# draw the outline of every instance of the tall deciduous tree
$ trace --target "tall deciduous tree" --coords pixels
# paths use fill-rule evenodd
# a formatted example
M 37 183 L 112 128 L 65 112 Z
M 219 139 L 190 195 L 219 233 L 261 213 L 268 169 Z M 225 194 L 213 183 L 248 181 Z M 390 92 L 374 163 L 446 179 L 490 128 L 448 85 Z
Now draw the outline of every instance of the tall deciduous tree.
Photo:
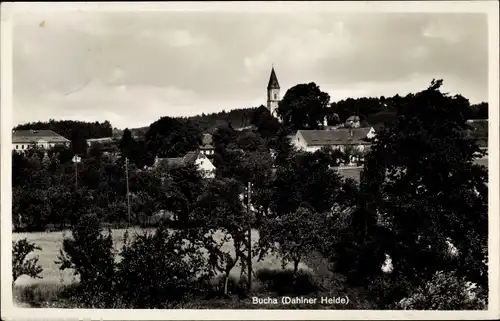
M 228 284 L 230 272 L 236 265 L 239 261 L 244 267 L 248 254 L 247 239 L 251 221 L 248 216 L 248 212 L 244 210 L 240 197 L 241 187 L 240 183 L 233 179 L 225 178 L 211 181 L 197 203 L 196 216 L 205 223 L 200 230 L 201 235 L 204 235 L 205 245 L 209 253 L 209 263 L 214 270 L 224 273 L 225 279 L 224 294 L 228 294 Z M 227 242 L 231 240 L 233 248 L 227 246 Z
M 196 127 L 194 123 L 188 120 L 183 120 L 167 117 L 163 117 L 150 125 L 145 135 L 145 140 L 148 152 L 152 155 L 157 155 L 160 157 L 182 157 L 188 152 L 198 148 L 201 142 L 201 131 Z
M 279 166 L 283 166 L 288 162 L 288 158 L 293 155 L 294 151 L 291 141 L 285 129 L 280 129 L 275 137 L 271 139 L 268 145 L 274 156 L 275 161 L 275 165 Z
M 330 98 L 330 96 L 326 93 L 321 91 L 318 85 L 312 82 L 307 84 L 300 84 L 293 87 L 288 90 L 279 104 L 277 111 L 279 116 L 282 118 L 284 125 L 291 129 L 295 130 L 307 128 L 310 129 L 316 129 L 321 128 L 325 118 Z
M 289 159 L 288 163 L 284 166 L 277 168 L 276 179 L 274 185 L 274 197 L 273 212 L 278 215 L 282 215 L 295 212 L 301 206 L 313 208 L 315 212 L 323 213 L 331 210 L 334 204 L 341 185 L 341 178 L 335 170 L 330 168 L 329 160 L 315 157 L 312 153 L 298 153 Z
M 292 261 L 294 268 L 293 273 L 295 282 L 299 264 L 309 254 L 317 248 L 321 241 L 321 235 L 322 221 L 325 216 L 314 213 L 309 209 L 300 207 L 296 212 L 287 214 L 280 217 L 267 219 L 260 232 L 261 239 L 259 241 L 262 249 L 270 248 L 272 253 L 275 251 L 281 254 L 283 266 Z
M 261 136 L 265 139 L 272 139 L 277 133 L 281 129 L 281 125 L 276 117 L 272 116 L 269 111 L 266 107 L 261 105 L 260 107 L 255 110 L 252 117 L 251 124 L 257 127 L 257 129 Z
M 413 285 L 420 285 L 442 269 L 446 271 L 456 270 L 458 276 L 487 287 L 488 274 L 485 262 L 488 234 L 488 176 L 485 168 L 475 163 L 475 157 L 481 154 L 480 148 L 465 134 L 467 111 L 470 107 L 469 102 L 461 96 L 449 96 L 439 91 L 442 81 L 433 81 L 428 89 L 405 98 L 404 103 L 397 105 L 398 115 L 393 127 L 378 132 L 366 162 L 362 185 L 367 200 L 366 207 L 372 218 L 379 213 L 378 219 L 387 227 L 388 236 L 392 241 L 382 245 L 384 252 L 389 254 L 392 259 L 394 281 L 400 276 Z M 458 250 L 458 256 L 449 256 L 450 243 Z
M 122 158 L 128 158 L 130 162 L 135 162 L 135 160 L 137 153 L 137 143 L 133 137 L 131 131 L 127 128 L 126 128 L 123 133 L 122 139 L 121 140 L 119 144 L 119 148 L 121 153 Z
M 159 200 L 161 209 L 167 210 L 173 212 L 177 220 L 183 223 L 187 223 L 191 220 L 196 220 L 197 218 L 193 216 L 193 212 L 197 199 L 201 195 L 206 183 L 204 181 L 200 173 L 194 164 L 191 164 L 180 168 L 169 170 L 168 173 L 159 173 L 162 182 Z

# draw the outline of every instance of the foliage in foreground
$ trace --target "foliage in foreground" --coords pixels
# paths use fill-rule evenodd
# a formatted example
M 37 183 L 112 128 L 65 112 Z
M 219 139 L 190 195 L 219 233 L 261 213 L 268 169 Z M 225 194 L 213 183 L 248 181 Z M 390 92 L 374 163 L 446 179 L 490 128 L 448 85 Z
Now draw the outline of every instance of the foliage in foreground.
M 251 254 L 246 243 L 253 216 L 242 204 L 241 194 L 248 182 L 252 184 L 252 201 L 257 208 L 257 216 L 263 236 L 262 248 L 276 243 L 286 260 L 294 261 L 296 268 L 292 273 L 296 278 L 298 264 L 306 253 L 314 250 L 315 236 L 320 236 L 323 246 L 317 246 L 329 260 L 331 270 L 346 277 L 347 284 L 361 287 L 373 297 L 381 308 L 393 307 L 413 309 L 428 308 L 434 309 L 479 307 L 484 303 L 467 301 L 462 290 L 463 278 L 477 283 L 480 289 L 487 289 L 487 171 L 473 162 L 479 151 L 477 144 L 464 135 L 469 102 L 461 96 L 449 96 L 440 92 L 440 80 L 422 92 L 392 101 L 396 115 L 391 126 L 378 132 L 366 160 L 361 185 L 346 183 L 330 168 L 338 157 L 321 151 L 314 154 L 292 152 L 285 131 L 280 131 L 275 141 L 247 132 L 240 134 L 230 127 L 214 132 L 217 178 L 198 190 L 190 187 L 199 186 L 194 178 L 186 179 L 170 171 L 164 187 L 149 174 L 130 174 L 131 188 L 134 193 L 132 211 L 150 215 L 156 210 L 156 200 L 182 220 L 199 219 L 205 224 L 195 231 L 187 231 L 182 238 L 160 229 L 159 234 L 139 236 L 123 250 L 124 261 L 116 265 L 110 237 L 102 234 L 96 220 L 83 221 L 73 229 L 73 239 L 65 240 L 60 268 L 74 268 L 81 277 L 85 304 L 91 305 L 104 302 L 106 296 L 117 302 L 116 293 L 121 293 L 127 305 L 143 307 L 161 307 L 184 300 L 196 287 L 193 281 L 197 274 L 180 256 L 184 255 L 184 239 L 208 250 L 210 259 L 206 263 L 195 252 L 190 252 L 207 274 L 224 272 L 223 291 L 226 296 L 230 294 L 230 273 L 239 261 L 243 266 Z M 102 157 L 85 162 L 86 173 L 80 177 L 92 194 L 81 188 L 75 201 L 61 189 L 22 190 L 14 193 L 14 212 L 23 213 L 32 227 L 43 228 L 45 222 L 31 213 L 65 224 L 61 216 L 68 212 L 79 218 L 79 209 L 90 211 L 84 204 L 95 203 L 101 218 L 106 204 L 113 204 L 110 216 L 123 217 L 125 207 L 119 205 L 124 195 L 123 169 Z M 34 179 L 36 186 L 48 187 L 73 175 L 49 175 L 59 160 L 30 161 L 16 169 L 18 185 L 26 178 Z M 321 103 L 311 110 L 317 115 L 302 124 L 304 105 L 299 106 L 295 101 L 312 101 L 308 90 L 294 90 L 296 98 L 289 99 L 291 109 L 284 113 L 290 126 L 319 127 L 325 108 Z M 168 126 L 156 124 L 150 149 L 172 157 L 177 153 L 172 144 L 163 145 L 161 141 L 178 142 L 182 129 L 165 141 Z M 380 271 L 385 258 L 391 256 L 393 268 L 387 274 Z M 50 210 L 51 195 L 62 195 L 58 210 Z M 426 295 L 441 301 L 447 294 L 452 298 L 437 305 L 425 300 Z M 277 155 L 277 160 L 264 159 L 270 146 Z M 213 240 L 210 232 L 218 230 L 224 234 L 222 240 Z M 327 213 L 324 224 L 318 224 L 319 215 L 311 213 Z M 193 130 L 192 141 L 185 148 L 198 143 Z M 458 254 L 450 253 L 450 243 L 454 244 Z M 22 173 L 32 165 L 32 176 Z M 233 248 L 223 247 L 231 238 Z M 101 185 L 102 177 L 113 177 L 108 181 Z M 311 243 L 300 244 L 304 239 Z
M 335 271 L 347 275 L 350 283 L 365 286 L 383 309 L 406 297 L 411 296 L 412 289 L 425 286 L 439 270 L 456 271 L 456 275 L 487 288 L 488 278 L 487 268 L 488 208 L 487 170 L 475 163 L 475 159 L 481 152 L 476 142 L 467 137 L 467 111 L 470 107 L 469 103 L 463 96 L 450 96 L 439 91 L 442 81 L 432 81 L 430 87 L 416 94 L 410 94 L 396 105 L 397 116 L 391 127 L 378 131 L 365 161 L 362 181 L 354 201 L 355 209 L 346 215 L 333 215 L 325 243 L 331 248 L 322 252 L 332 260 Z M 392 269 L 382 274 L 381 267 L 385 257 L 391 257 Z M 458 251 L 452 252 L 453 246 Z
M 41 248 L 25 238 L 12 243 L 12 262 L 13 284 L 21 275 L 26 275 L 32 278 L 41 278 L 40 274 L 43 272 L 43 269 L 39 263 L 39 257 L 37 256 L 27 259 L 28 255 L 37 250 L 41 251 Z
M 89 294 L 82 297 L 88 305 L 95 301 L 98 296 L 102 300 L 102 304 L 114 301 L 110 291 L 114 286 L 115 270 L 115 256 L 110 228 L 107 233 L 103 233 L 99 220 L 92 215 L 82 217 L 76 226 L 72 228 L 72 237 L 63 239 L 63 247 L 60 251 L 56 264 L 59 264 L 61 270 L 68 269 L 74 269 L 74 273 L 80 276 L 80 288 L 82 293 Z
M 168 230 L 161 225 L 154 234 L 146 233 L 138 235 L 131 241 L 126 241 L 121 252 L 122 259 L 117 267 L 117 283 L 115 292 L 121 296 L 125 305 L 137 308 L 166 308 L 176 303 L 182 302 L 191 293 L 195 283 L 206 278 L 210 274 L 206 267 L 206 262 L 200 248 L 195 245 L 185 242 L 183 233 L 173 232 Z
M 483 310 L 488 308 L 488 293 L 481 287 L 466 281 L 464 278 L 459 277 L 453 272 L 448 272 L 438 271 L 430 281 L 414 290 L 411 296 L 403 299 L 395 305 L 396 307 L 408 310 L 467 310 L 471 309 L 478 310 Z
M 318 225 L 321 224 L 321 216 L 306 208 L 301 207 L 295 212 L 278 217 L 265 220 L 260 232 L 261 237 L 259 241 L 261 249 L 266 251 L 268 247 L 271 252 L 277 252 L 281 255 L 283 267 L 288 263 L 292 262 L 294 267 L 292 284 L 296 282 L 299 263 L 309 254 L 316 249 L 320 241 L 320 235 L 318 232 Z M 261 252 L 261 259 L 265 253 Z

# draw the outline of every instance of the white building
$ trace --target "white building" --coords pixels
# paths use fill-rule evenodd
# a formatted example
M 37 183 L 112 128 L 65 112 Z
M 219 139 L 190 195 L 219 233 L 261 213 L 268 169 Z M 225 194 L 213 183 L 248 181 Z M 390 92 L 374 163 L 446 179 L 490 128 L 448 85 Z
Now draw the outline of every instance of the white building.
M 298 130 L 295 135 L 291 137 L 291 143 L 296 149 L 311 152 L 317 151 L 324 147 L 328 146 L 334 149 L 344 151 L 349 147 L 361 152 L 365 151 L 372 144 L 367 140 L 375 136 L 375 131 L 372 126 L 367 128 L 341 128 L 329 130 Z
M 12 147 L 14 151 L 22 152 L 31 148 L 36 147 L 43 149 L 49 149 L 58 145 L 62 145 L 66 147 L 70 147 L 71 141 L 58 134 L 51 130 L 14 130 L 12 136 Z

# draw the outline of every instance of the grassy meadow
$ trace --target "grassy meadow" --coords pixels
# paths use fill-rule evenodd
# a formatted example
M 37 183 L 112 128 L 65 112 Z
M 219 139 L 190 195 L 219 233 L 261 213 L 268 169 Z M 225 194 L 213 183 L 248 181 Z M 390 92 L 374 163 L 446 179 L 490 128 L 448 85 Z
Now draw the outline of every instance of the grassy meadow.
M 58 294 L 62 288 L 71 286 L 71 284 L 78 282 L 78 276 L 74 275 L 74 271 L 69 269 L 61 271 L 56 263 L 59 253 L 62 248 L 63 238 L 71 236 L 71 231 L 67 231 L 46 232 L 12 233 L 13 242 L 25 238 L 41 247 L 42 251 L 36 251 L 32 253 L 27 257 L 35 256 L 39 256 L 39 262 L 43 269 L 40 279 L 34 279 L 26 276 L 22 276 L 16 280 L 13 290 L 14 300 L 20 305 L 25 305 L 24 301 L 49 301 L 56 300 Z M 253 260 L 253 267 L 254 271 L 261 269 L 282 270 L 282 266 L 280 257 L 273 255 L 267 255 L 262 261 Z M 114 248 L 118 251 L 120 251 L 124 241 L 124 236 L 126 229 L 113 229 L 112 232 Z M 239 264 L 230 272 L 233 279 L 238 280 L 241 272 L 241 267 Z M 141 233 L 145 229 L 135 228 L 129 229 L 129 238 L 133 237 L 135 233 Z M 259 232 L 253 229 L 252 234 L 253 244 L 257 244 L 259 237 Z M 302 263 L 298 267 L 303 270 L 312 271 L 306 264 Z M 222 233 L 215 233 L 214 238 L 219 241 L 223 236 Z M 225 246 L 231 251 L 232 245 L 230 240 Z M 285 269 L 291 269 L 293 264 L 289 264 Z M 146 229 L 152 232 L 153 229 Z M 121 259 L 117 256 L 117 260 Z
M 30 255 L 39 255 L 39 261 L 43 268 L 42 279 L 34 279 L 24 276 L 20 277 L 16 282 L 13 288 L 14 304 L 19 307 L 37 307 L 58 308 L 79 307 L 68 301 L 64 293 L 71 290 L 78 280 L 71 270 L 60 271 L 56 262 L 64 236 L 72 236 L 70 231 L 60 232 L 13 233 L 13 241 L 25 238 L 41 247 L 43 251 L 36 251 Z M 298 266 L 301 271 L 306 272 L 298 281 L 305 291 L 303 295 L 307 297 L 317 298 L 323 296 L 348 296 L 351 303 L 347 306 L 341 305 L 301 305 L 301 304 L 266 306 L 266 308 L 277 309 L 373 309 L 373 301 L 366 296 L 364 289 L 346 286 L 344 278 L 327 270 L 328 263 L 319 253 L 312 253 Z M 281 292 L 290 285 L 292 264 L 288 264 L 283 271 L 281 258 L 275 255 L 267 255 L 259 263 L 255 257 L 253 261 L 254 276 L 252 290 L 253 296 L 264 297 L 270 296 L 278 298 L 287 293 Z M 197 299 L 186 303 L 180 308 L 195 309 L 258 309 L 263 307 L 252 303 L 250 298 L 242 299 L 232 296 L 228 298 Z M 123 245 L 125 229 L 113 229 L 112 233 L 115 249 L 119 251 Z M 237 265 L 231 272 L 231 283 L 236 284 L 241 272 L 241 266 Z M 259 237 L 258 231 L 252 230 L 252 236 L 253 244 L 257 244 Z M 143 232 L 141 228 L 130 228 L 128 237 L 133 237 L 136 232 Z M 215 233 L 214 238 L 219 241 L 222 237 L 222 233 Z M 274 287 L 264 279 L 273 279 Z M 213 280 L 220 284 L 221 278 L 217 277 Z M 232 243 L 228 242 L 225 246 L 231 249 Z
M 29 285 L 38 283 L 69 284 L 79 280 L 73 274 L 72 270 L 59 271 L 59 266 L 55 263 L 62 248 L 62 244 L 64 236 L 71 236 L 71 231 L 58 231 L 56 232 L 42 232 L 20 233 L 13 233 L 12 237 L 14 241 L 25 238 L 41 247 L 42 251 L 35 251 L 30 255 L 38 255 L 40 263 L 44 270 L 41 275 L 42 279 L 33 279 L 22 275 L 16 282 L 16 285 Z M 259 262 L 254 257 L 253 268 L 256 270 L 261 268 L 276 269 L 281 269 L 281 259 L 274 255 L 269 255 Z M 120 251 L 123 244 L 126 229 L 112 229 L 113 243 L 116 250 Z M 258 231 L 252 230 L 252 240 L 253 244 L 257 244 L 259 237 Z M 144 229 L 136 228 L 129 229 L 129 238 L 133 237 L 134 233 L 141 233 Z M 239 277 L 242 268 L 238 265 L 232 270 L 231 274 Z M 215 233 L 214 239 L 219 240 L 223 237 L 222 233 Z M 223 246 L 230 248 L 232 247 L 231 240 Z M 299 268 L 304 269 L 310 269 L 304 264 L 300 264 Z M 289 264 L 290 269 L 293 264 Z

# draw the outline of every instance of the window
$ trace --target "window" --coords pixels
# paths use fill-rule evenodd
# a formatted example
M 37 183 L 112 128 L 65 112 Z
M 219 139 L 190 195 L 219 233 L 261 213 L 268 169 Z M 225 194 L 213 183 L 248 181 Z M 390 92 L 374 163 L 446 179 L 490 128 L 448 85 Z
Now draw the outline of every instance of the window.
M 19 146 L 17 144 L 15 148 L 17 149 L 15 150 L 17 150 Z
M 22 145 L 21 149 L 24 149 L 24 145 Z
M 274 93 L 274 100 L 277 100 L 277 95 L 278 94 Z

